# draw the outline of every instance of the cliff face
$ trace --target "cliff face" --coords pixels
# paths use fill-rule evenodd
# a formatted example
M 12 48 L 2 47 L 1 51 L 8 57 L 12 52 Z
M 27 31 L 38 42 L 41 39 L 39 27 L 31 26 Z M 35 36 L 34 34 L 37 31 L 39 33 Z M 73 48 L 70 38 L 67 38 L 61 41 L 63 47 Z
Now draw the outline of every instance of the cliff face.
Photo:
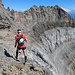
M 33 62 L 34 61 L 39 64 L 48 68 L 49 68 L 50 72 L 54 75 L 69 75 L 67 74 L 73 75 L 75 72 L 74 73 L 74 68 L 75 60 L 74 62 L 75 57 L 74 59 L 75 55 L 75 46 L 74 48 L 75 44 L 75 28 L 67 27 L 56 27 L 58 28 L 54 28 L 46 31 L 41 35 L 39 35 L 39 38 L 35 40 L 35 38 L 34 40 L 32 36 L 30 44 L 31 42 L 31 45 L 27 48 L 29 49 L 28 56 L 30 56 L 30 58 Z
M 64 26 L 74 26 L 74 22 L 72 18 L 62 9 L 58 6 L 57 5 L 53 7 L 47 6 L 48 7 L 40 6 L 41 7 L 34 6 L 29 9 L 29 10 L 22 12 L 14 12 L 14 18 L 15 22 L 21 25 L 25 25 L 25 26 L 28 30 L 30 26 L 30 30 L 34 25 L 41 23 L 52 22 L 52 23 L 55 22 L 53 23 L 57 22 L 60 23 Z
M 75 30 L 74 25 L 75 25 L 73 20 L 64 10 L 57 6 L 57 5 L 52 7 L 48 6 L 49 7 L 39 6 L 41 7 L 34 6 L 32 7 L 28 10 L 23 12 L 19 12 L 15 11 L 14 10 L 10 11 L 10 8 L 6 9 L 3 7 L 2 8 L 2 3 L 1 1 L 0 12 L 0 75 L 25 75 L 23 74 L 30 75 L 50 75 L 74 75 L 75 73 L 75 53 Z M 20 62 L 16 61 L 15 58 L 14 38 L 16 34 L 15 33 L 18 28 L 22 29 L 22 31 L 26 34 L 28 38 L 27 49 L 28 61 L 28 65 L 25 65 L 25 66 L 22 64 L 24 60 L 23 61 L 24 57 L 21 51 L 19 53 L 19 58 Z
M 11 12 L 10 12 L 3 7 L 2 6 L 0 3 L 0 29 L 10 28 L 14 23 L 13 20 L 13 16 L 11 14 Z

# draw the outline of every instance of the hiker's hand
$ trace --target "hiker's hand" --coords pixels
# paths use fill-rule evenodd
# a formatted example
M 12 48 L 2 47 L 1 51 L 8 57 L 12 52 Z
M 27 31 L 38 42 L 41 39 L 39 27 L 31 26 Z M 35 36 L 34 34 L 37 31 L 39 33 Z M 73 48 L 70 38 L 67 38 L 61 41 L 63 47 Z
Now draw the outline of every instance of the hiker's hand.
M 16 45 L 13 46 L 16 47 Z

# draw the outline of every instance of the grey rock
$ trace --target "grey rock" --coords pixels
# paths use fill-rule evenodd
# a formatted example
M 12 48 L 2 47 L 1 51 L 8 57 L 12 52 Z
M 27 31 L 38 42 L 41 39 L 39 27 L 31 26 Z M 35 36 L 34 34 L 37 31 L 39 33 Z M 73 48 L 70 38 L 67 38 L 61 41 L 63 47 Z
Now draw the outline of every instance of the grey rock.
M 9 11 L 3 7 L 2 8 L 2 3 L 1 1 L 0 10 L 0 74 L 13 75 L 74 75 L 75 73 L 75 38 L 75 28 L 73 28 L 75 24 L 74 25 L 74 20 L 62 9 L 58 6 L 51 6 L 53 7 L 47 6 L 48 7 L 42 6 L 39 7 L 35 6 L 35 5 L 28 10 L 23 12 L 18 12 L 14 10 L 10 11 L 9 9 Z M 22 59 L 24 59 L 24 58 L 23 54 L 22 54 L 18 56 L 20 57 L 19 62 L 15 60 L 15 49 L 13 45 L 14 45 L 14 39 L 16 34 L 16 30 L 19 28 L 26 34 L 28 38 L 27 49 L 28 64 L 24 65 L 21 63 L 23 63 Z M 22 55 L 22 57 L 20 56 Z
M 46 27 L 47 23 L 49 28 L 51 28 L 61 26 L 69 27 L 68 26 L 74 27 L 74 20 L 62 9 L 58 6 L 57 5 L 52 7 L 48 6 L 47 7 L 43 6 L 38 7 L 34 5 L 34 6 L 30 8 L 30 9 L 23 12 L 16 12 L 18 11 L 13 12 L 14 16 L 14 19 L 17 24 L 23 29 L 27 31 L 31 31 L 33 26 L 35 26 L 39 25 L 40 28 L 45 26 L 46 28 L 47 26 Z
M 0 7 L 0 29 L 10 28 L 11 26 L 12 24 L 13 26 L 13 15 L 12 17 L 11 12 L 8 11 L 4 8 Z

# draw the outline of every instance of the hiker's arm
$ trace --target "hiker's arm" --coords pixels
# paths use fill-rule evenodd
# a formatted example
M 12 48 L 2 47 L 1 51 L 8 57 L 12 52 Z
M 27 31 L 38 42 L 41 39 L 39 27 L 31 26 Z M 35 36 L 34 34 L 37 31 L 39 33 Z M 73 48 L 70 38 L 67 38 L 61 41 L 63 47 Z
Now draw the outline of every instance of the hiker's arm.
M 26 36 L 24 36 L 26 42 L 28 42 L 28 40 Z
M 25 41 L 28 42 L 28 39 L 26 37 Z
M 17 45 L 17 41 L 15 39 L 15 43 L 14 47 L 18 46 Z
M 15 43 L 14 47 L 18 46 L 17 45 L 17 36 L 15 36 Z

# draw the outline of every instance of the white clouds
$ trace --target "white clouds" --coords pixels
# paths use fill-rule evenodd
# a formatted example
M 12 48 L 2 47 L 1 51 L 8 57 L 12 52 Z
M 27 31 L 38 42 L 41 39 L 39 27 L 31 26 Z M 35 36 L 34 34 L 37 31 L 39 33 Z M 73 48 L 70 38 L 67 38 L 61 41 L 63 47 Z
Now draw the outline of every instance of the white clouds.
M 69 13 L 73 12 L 74 14 L 75 12 L 75 10 L 66 8 L 61 7 L 62 9 Z
M 74 10 L 66 8 L 60 7 L 67 12 L 74 12 Z
M 75 21 L 75 10 L 71 9 L 69 9 L 61 7 L 64 11 L 65 10 Z

